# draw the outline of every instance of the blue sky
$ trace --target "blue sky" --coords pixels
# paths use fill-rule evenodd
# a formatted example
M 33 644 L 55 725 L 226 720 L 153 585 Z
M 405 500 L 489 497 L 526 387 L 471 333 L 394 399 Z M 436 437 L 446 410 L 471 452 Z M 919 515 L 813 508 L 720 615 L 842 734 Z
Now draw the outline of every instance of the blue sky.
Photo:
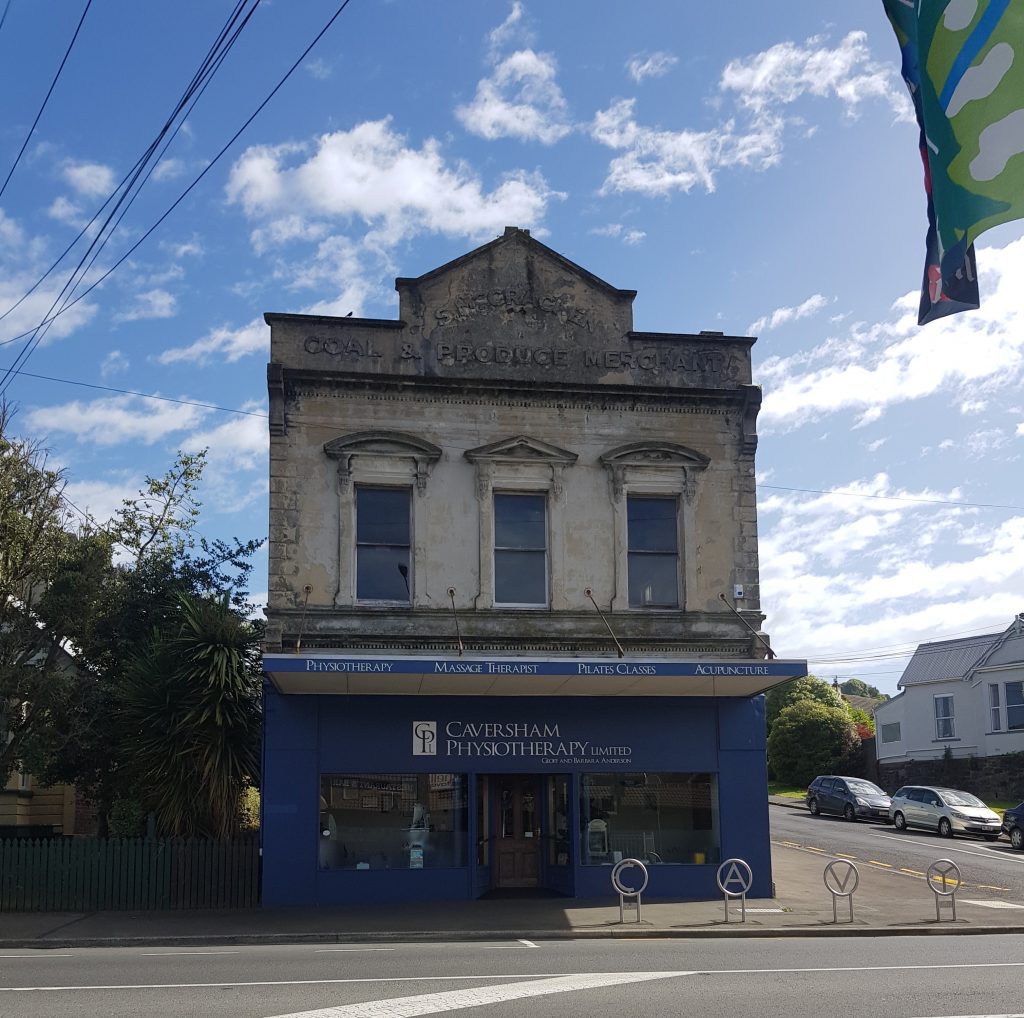
M 628 7 L 603 1 L 353 0 L 277 94 L 215 166 L 212 161 L 336 11 L 341 0 L 276 0 L 260 6 L 89 272 L 88 285 L 118 261 L 205 169 L 206 175 L 156 230 L 103 282 L 56 320 L 23 368 L 8 387 L 20 430 L 44 440 L 70 476 L 69 496 L 100 520 L 182 449 L 211 448 L 202 529 L 211 536 L 261 537 L 266 531 L 266 311 L 396 317 L 395 275 L 418 276 L 517 224 L 617 287 L 638 289 L 634 321 L 639 330 L 755 334 L 755 379 L 765 387 L 759 454 L 762 603 L 777 652 L 808 659 L 819 676 L 864 677 L 890 693 L 917 642 L 1003 629 L 1024 605 L 1024 342 L 1019 281 L 1024 273 L 1024 229 L 1014 223 L 986 234 L 978 253 L 983 308 L 918 329 L 916 313 L 926 216 L 915 126 L 898 72 L 898 50 L 880 3 L 700 5 L 654 0 Z M 227 1 L 185 0 L 172 5 L 94 0 L 36 130 L 0 201 L 0 314 L 22 297 L 81 230 L 157 133 L 232 9 Z M 85 7 L 85 0 L 13 0 L 0 33 L 5 82 L 0 134 L 0 180 L 13 164 Z M 39 324 L 77 261 L 73 256 L 0 323 L 0 343 Z M 186 401 L 175 403 L 68 384 L 87 383 Z M 24 340 L 0 345 L 0 366 L 12 365 Z M 265 591 L 266 556 L 259 556 L 253 587 Z

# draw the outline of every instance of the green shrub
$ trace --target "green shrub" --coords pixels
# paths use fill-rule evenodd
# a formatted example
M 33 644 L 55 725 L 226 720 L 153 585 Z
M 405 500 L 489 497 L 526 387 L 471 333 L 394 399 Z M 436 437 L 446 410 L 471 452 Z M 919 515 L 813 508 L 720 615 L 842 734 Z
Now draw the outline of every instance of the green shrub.
M 846 706 L 830 706 L 811 700 L 801 700 L 784 708 L 777 717 L 768 741 L 768 758 L 770 766 L 781 783 L 806 786 L 819 774 L 833 772 L 834 764 L 848 757 L 860 742 Z
M 115 801 L 110 811 L 109 822 L 109 836 L 119 838 L 129 838 L 142 836 L 145 827 L 146 815 L 144 808 L 137 800 L 121 798 Z
M 260 793 L 258 789 L 251 786 L 246 786 L 239 797 L 238 810 L 238 827 L 240 832 L 248 832 L 260 830 Z

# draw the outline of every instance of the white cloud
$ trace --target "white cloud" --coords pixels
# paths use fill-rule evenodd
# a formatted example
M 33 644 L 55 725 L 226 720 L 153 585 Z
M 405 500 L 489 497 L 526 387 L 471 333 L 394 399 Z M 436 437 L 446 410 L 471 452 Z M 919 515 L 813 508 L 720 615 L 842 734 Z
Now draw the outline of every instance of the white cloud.
M 142 480 L 125 478 L 122 482 L 91 480 L 70 481 L 65 490 L 70 501 L 91 518 L 93 522 L 104 527 L 121 507 L 124 499 L 136 496 Z
M 631 78 L 638 83 L 649 77 L 660 77 L 668 73 L 673 66 L 678 63 L 678 58 L 671 54 L 659 51 L 646 55 L 638 55 L 631 58 L 627 63 L 626 68 Z
M 114 321 L 121 322 L 150 319 L 159 319 L 173 317 L 177 310 L 175 296 L 165 290 L 157 288 L 148 291 L 135 294 L 130 305 L 124 310 L 114 315 Z
M 153 180 L 159 182 L 174 180 L 182 177 L 185 173 L 187 168 L 184 161 L 178 158 L 163 158 L 157 165 L 152 175 Z
M 63 166 L 62 174 L 67 183 L 83 196 L 92 198 L 105 197 L 112 193 L 117 183 L 113 169 L 103 164 L 83 162 L 68 162 Z
M 1024 537 L 1024 516 L 1005 518 L 971 509 L 939 504 L 852 497 L 835 494 L 813 496 L 762 489 L 759 497 L 761 582 L 762 603 L 769 617 L 766 625 L 778 653 L 809 658 L 813 669 L 817 658 L 861 657 L 877 648 L 951 636 L 973 629 L 1002 629 L 1018 608 L 1019 592 L 1024 582 L 1024 558 L 1015 552 Z M 838 486 L 843 491 L 934 500 L 963 501 L 959 489 L 911 491 L 897 487 L 884 473 Z
M 197 234 L 193 234 L 193 236 L 187 241 L 175 243 L 164 243 L 160 246 L 170 252 L 175 258 L 194 257 L 199 257 L 203 255 L 204 251 L 203 245 Z
M 868 98 L 887 101 L 901 117 L 914 118 L 901 82 L 890 65 L 871 62 L 863 33 L 853 31 L 835 49 L 822 45 L 820 39 L 809 39 L 804 47 L 787 41 L 743 60 L 734 60 L 725 67 L 719 82 L 719 105 L 728 99 L 736 109 L 711 128 L 670 130 L 638 123 L 634 115 L 635 99 L 618 99 L 594 117 L 589 129 L 594 140 L 625 152 L 611 161 L 601 193 L 632 192 L 661 197 L 678 190 L 685 193 L 698 186 L 712 193 L 718 171 L 739 166 L 761 171 L 776 165 L 781 159 L 787 129 L 797 129 L 806 137 L 813 132 L 803 118 L 787 117 L 786 108 L 805 96 L 837 99 L 851 116 Z
M 106 378 L 116 374 L 122 373 L 128 369 L 129 365 L 129 359 L 119 350 L 114 349 L 108 352 L 101 365 L 101 376 Z
M 55 303 L 60 299 L 61 283 L 48 279 L 32 292 L 27 293 L 39 280 L 39 276 L 52 259 L 52 255 L 43 237 L 36 235 L 29 237 L 17 221 L 6 216 L 0 210 L 0 310 L 8 312 L 0 324 L 0 343 L 33 331 L 51 314 Z M 68 336 L 90 321 L 98 308 L 87 298 L 70 307 L 50 324 L 41 341 L 43 345 Z M 86 281 L 92 281 L 99 273 L 94 271 Z
M 70 434 L 80 441 L 102 446 L 109 446 L 135 441 L 150 445 L 176 432 L 195 428 L 208 412 L 202 407 L 152 400 L 132 395 L 102 398 L 89 402 L 77 401 L 33 409 L 25 416 L 30 428 L 40 434 L 55 433 Z
M 729 120 L 708 131 L 666 131 L 639 125 L 634 117 L 635 99 L 621 99 L 596 114 L 590 128 L 592 138 L 609 147 L 626 151 L 612 160 L 600 193 L 635 192 L 654 197 L 667 195 L 674 191 L 688 192 L 697 185 L 712 193 L 715 189 L 715 173 L 724 167 L 743 166 L 763 169 L 775 164 L 781 155 L 782 121 L 765 115 L 747 129 L 738 129 L 734 120 Z
M 506 174 L 501 183 L 488 193 L 479 178 L 465 164 L 447 165 L 437 141 L 429 138 L 420 149 L 410 148 L 388 119 L 361 123 L 351 130 L 322 135 L 311 155 L 295 145 L 249 148 L 232 167 L 227 187 L 228 201 L 240 204 L 248 216 L 272 221 L 283 213 L 290 216 L 306 213 L 345 220 L 358 219 L 372 228 L 365 241 L 368 247 L 392 246 L 423 231 L 476 238 L 497 234 L 508 223 L 530 228 L 541 222 L 549 202 L 565 196 L 551 190 L 541 174 L 516 171 Z
M 626 228 L 622 223 L 613 223 L 605 226 L 591 229 L 589 233 L 594 235 L 620 238 L 624 244 L 631 246 L 638 244 L 646 238 L 646 232 L 635 228 Z
M 324 59 L 317 58 L 306 62 L 303 66 L 305 70 L 316 80 L 326 80 L 330 78 L 333 72 L 331 67 Z
M 233 416 L 211 429 L 195 432 L 182 441 L 181 448 L 187 452 L 197 452 L 205 448 L 209 449 L 207 460 L 211 468 L 211 473 L 219 474 L 226 470 L 239 470 L 266 469 L 269 446 L 269 434 L 266 416 Z M 248 402 L 240 408 L 248 411 L 265 412 L 265 406 L 257 402 Z
M 814 314 L 826 307 L 830 302 L 823 294 L 815 294 L 796 306 L 778 308 L 766 315 L 760 317 L 748 326 L 748 335 L 756 335 L 766 330 L 776 328 L 791 321 L 799 320 Z
M 741 105 L 759 114 L 769 109 L 793 103 L 805 95 L 839 98 L 849 115 L 854 115 L 861 103 L 870 98 L 882 99 L 890 104 L 900 119 L 914 120 L 912 108 L 904 86 L 891 64 L 872 61 L 866 42 L 866 32 L 850 32 L 835 48 L 822 47 L 818 38 L 808 39 L 804 47 L 791 42 L 780 43 L 751 57 L 730 62 L 723 71 L 720 83 L 722 90 L 735 93 Z
M 524 18 L 525 10 L 520 0 L 514 0 L 509 14 L 503 22 L 489 33 L 488 40 L 492 60 L 495 55 L 515 40 L 519 39 L 528 40 L 529 36 L 526 31 Z
M 846 410 L 877 419 L 888 407 L 946 392 L 955 407 L 963 402 L 965 389 L 976 402 L 1000 391 L 1018 391 L 1024 383 L 1024 313 L 1019 297 L 1019 281 L 1024 273 L 1024 238 L 1000 248 L 987 248 L 979 252 L 980 285 L 985 297 L 981 309 L 946 317 L 921 328 L 916 322 L 917 293 L 909 293 L 895 302 L 890 319 L 871 325 L 855 324 L 843 340 L 832 338 L 808 354 L 765 360 L 758 372 L 767 392 L 761 415 L 762 432 L 776 428 L 790 428 Z
M 456 116 L 467 130 L 489 140 L 510 137 L 526 141 L 535 140 L 551 145 L 564 137 L 573 129 L 568 120 L 567 103 L 555 79 L 557 68 L 554 56 L 527 49 L 514 52 L 496 65 L 492 75 L 479 81 L 473 101 L 455 109 Z
M 158 357 L 158 363 L 165 364 L 185 362 L 208 363 L 215 354 L 221 356 L 230 363 L 252 353 L 269 354 L 269 328 L 260 317 L 237 329 L 221 326 L 215 328 L 202 338 L 185 347 L 172 348 L 165 351 Z
M 299 215 L 285 215 L 274 219 L 265 226 L 252 231 L 250 236 L 255 252 L 261 254 L 273 249 L 279 248 L 293 241 L 315 241 L 323 238 L 328 229 L 327 224 L 308 220 Z
M 47 215 L 56 221 L 61 222 L 79 229 L 85 226 L 88 221 L 81 207 L 64 196 L 58 196 L 51 204 L 47 210 Z

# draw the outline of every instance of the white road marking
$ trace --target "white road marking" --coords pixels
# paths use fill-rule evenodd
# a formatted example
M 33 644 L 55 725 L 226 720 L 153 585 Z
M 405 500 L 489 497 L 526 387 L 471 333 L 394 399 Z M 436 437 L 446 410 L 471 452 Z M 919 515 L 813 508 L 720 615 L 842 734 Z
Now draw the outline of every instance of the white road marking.
M 344 948 L 314 949 L 314 953 L 344 953 L 367 952 L 392 952 L 396 948 L 386 947 L 355 947 L 349 948 Z
M 483 981 L 510 978 L 508 974 L 496 975 L 478 975 L 364 977 L 321 979 L 258 981 L 239 980 L 193 983 L 139 984 L 103 984 L 0 987 L 0 992 L 46 992 L 100 990 L 146 990 L 219 987 L 327 985 L 369 984 L 395 982 L 432 982 Z M 963 969 L 1024 968 L 1024 961 L 981 963 L 954 963 L 927 965 L 836 966 L 826 967 L 727 969 L 690 970 L 683 972 L 625 974 L 653 978 L 665 978 L 686 975 L 759 975 L 817 973 Z M 528 973 L 521 978 L 534 980 L 563 978 L 565 973 Z
M 981 845 L 976 846 L 983 851 L 973 851 L 954 847 L 944 843 L 940 849 L 941 853 L 952 852 L 985 858 L 991 860 L 993 856 L 997 858 L 1009 860 L 1018 863 L 1024 863 L 1024 857 L 1018 857 L 1010 855 L 1003 850 L 988 848 Z M 922 842 L 909 840 L 904 836 L 896 836 L 873 832 L 871 836 L 888 840 L 900 841 L 906 844 L 923 844 Z
M 526 939 L 520 939 L 519 943 L 529 948 L 537 948 L 537 945 L 531 941 Z
M 684 976 L 688 972 L 663 972 L 633 973 L 623 972 L 570 975 L 531 981 L 508 983 L 500 985 L 371 1001 L 281 1015 L 276 1018 L 400 1018 L 441 1013 L 458 1009 L 480 1007 L 511 1000 Z
M 185 951 L 163 952 L 142 952 L 141 956 L 158 957 L 199 956 L 228 955 L 236 955 L 242 953 L 239 951 L 220 951 L 213 950 L 209 951 Z
M 976 905 L 998 909 L 1024 909 L 1024 905 L 1012 903 L 1000 900 L 974 900 L 960 898 L 962 904 Z
M 41 950 L 32 954 L 10 955 L 0 955 L 0 960 L 17 959 L 67 958 L 73 956 L 70 954 L 57 954 L 45 950 Z

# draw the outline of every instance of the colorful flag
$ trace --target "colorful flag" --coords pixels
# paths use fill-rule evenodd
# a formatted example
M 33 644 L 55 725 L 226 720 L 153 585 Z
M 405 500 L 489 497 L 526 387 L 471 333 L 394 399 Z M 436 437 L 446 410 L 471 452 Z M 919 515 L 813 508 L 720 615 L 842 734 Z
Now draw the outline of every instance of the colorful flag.
M 902 51 L 902 73 L 913 100 L 920 130 L 920 149 L 924 166 L 929 224 L 919 321 L 921 325 L 946 315 L 980 306 L 973 243 L 986 229 L 1024 216 L 1024 0 L 882 0 Z

